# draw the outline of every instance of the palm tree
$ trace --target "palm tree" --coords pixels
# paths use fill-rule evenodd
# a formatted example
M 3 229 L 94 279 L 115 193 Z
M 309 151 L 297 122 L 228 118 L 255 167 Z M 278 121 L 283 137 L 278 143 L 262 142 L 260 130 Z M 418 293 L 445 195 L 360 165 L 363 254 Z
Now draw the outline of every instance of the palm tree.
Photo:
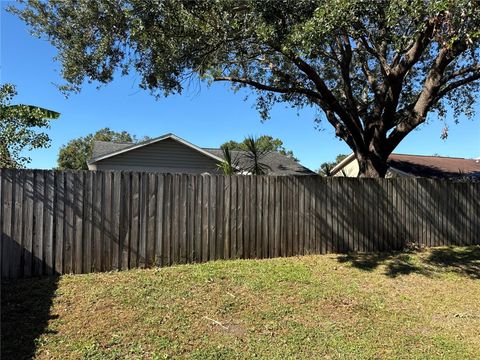
M 334 166 L 332 164 L 328 163 L 323 163 L 318 171 L 317 171 L 319 175 L 327 177 L 332 176 L 331 170 L 332 170 Z
M 250 136 L 244 139 L 244 143 L 247 149 L 244 156 L 248 159 L 248 167 L 244 170 L 253 175 L 263 175 L 268 172 L 269 168 L 266 164 L 262 163 L 262 159 L 271 151 L 267 148 L 262 146 L 261 145 L 256 137 Z
M 223 159 L 223 161 L 219 162 L 216 166 L 226 175 L 232 175 L 238 172 L 239 171 L 238 162 L 237 158 L 232 157 L 232 154 L 231 150 L 227 147 L 222 147 Z

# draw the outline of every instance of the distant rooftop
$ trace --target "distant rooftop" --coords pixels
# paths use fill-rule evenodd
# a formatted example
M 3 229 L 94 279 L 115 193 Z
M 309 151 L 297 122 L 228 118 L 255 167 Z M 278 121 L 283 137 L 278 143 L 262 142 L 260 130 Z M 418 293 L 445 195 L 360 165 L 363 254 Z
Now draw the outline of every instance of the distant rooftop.
M 390 167 L 415 177 L 442 178 L 458 178 L 466 176 L 469 177 L 480 177 L 480 159 L 470 159 L 455 157 L 418 155 L 408 154 L 397 154 L 395 153 L 390 155 L 387 161 Z M 355 160 L 354 154 L 352 153 L 334 167 L 332 171 L 333 174 L 337 173 L 343 169 L 346 165 Z
M 274 151 L 273 151 L 266 154 L 262 160 L 262 162 L 268 169 L 268 173 L 272 175 L 315 175 L 316 173 L 305 167 L 293 159 L 287 156 Z M 130 146 L 133 150 L 143 143 L 119 142 L 94 141 L 94 143 L 91 162 L 108 155 L 123 150 L 127 150 Z M 249 160 L 245 155 L 246 152 L 234 150 L 231 151 L 233 160 L 238 162 L 240 168 L 247 168 Z M 217 148 L 197 148 L 197 150 L 207 152 L 217 158 L 223 159 L 223 153 L 221 149 Z M 145 145 L 154 142 L 158 139 L 160 140 L 169 138 L 180 139 L 173 134 L 167 134 L 157 138 L 144 141 Z
M 470 159 L 454 157 L 436 156 L 431 156 L 404 154 L 391 154 L 388 161 L 389 165 L 399 170 L 416 176 L 433 177 L 450 177 L 471 176 L 480 177 L 480 161 L 477 159 Z

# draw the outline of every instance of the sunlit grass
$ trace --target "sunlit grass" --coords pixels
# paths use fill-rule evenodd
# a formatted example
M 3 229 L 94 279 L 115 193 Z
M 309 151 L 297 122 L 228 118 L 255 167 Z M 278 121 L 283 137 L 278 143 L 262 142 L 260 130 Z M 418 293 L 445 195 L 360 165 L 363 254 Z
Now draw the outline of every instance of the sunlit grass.
M 29 321 L 20 311 L 22 302 L 34 303 L 30 295 L 32 290 L 40 297 L 53 297 L 48 323 L 36 338 L 34 351 L 38 359 L 110 359 L 133 358 L 160 359 L 171 358 L 214 359 L 250 358 L 281 359 L 299 358 L 368 359 L 376 358 L 425 359 L 431 358 L 480 359 L 480 247 L 464 248 L 439 248 L 417 254 L 407 253 L 371 255 L 329 255 L 260 260 L 223 261 L 166 268 L 97 274 L 62 276 L 50 294 L 42 294 L 38 279 L 24 280 L 4 285 L 2 289 L 2 321 L 6 311 L 9 335 L 2 334 L 5 354 L 12 354 L 15 346 L 22 346 L 22 322 Z

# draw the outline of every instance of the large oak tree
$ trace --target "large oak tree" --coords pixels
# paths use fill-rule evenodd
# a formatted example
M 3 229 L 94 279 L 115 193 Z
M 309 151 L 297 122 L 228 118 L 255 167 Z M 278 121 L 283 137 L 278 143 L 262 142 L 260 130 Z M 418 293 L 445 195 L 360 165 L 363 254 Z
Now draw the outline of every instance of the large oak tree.
M 287 102 L 295 107 L 312 106 L 319 108 L 319 115 L 333 126 L 338 137 L 345 141 L 355 154 L 360 164 L 360 176 L 384 176 L 387 169 L 386 161 L 389 155 L 410 132 L 426 121 L 428 113 L 442 119 L 450 106 L 455 120 L 463 113 L 473 117 L 473 105 L 479 89 L 480 69 L 480 2 L 476 0 L 251 0 L 196 1 L 192 0 L 54 0 L 47 2 L 30 0 L 17 12 L 37 34 L 46 36 L 58 50 L 67 89 L 79 90 L 84 80 L 110 83 L 119 68 L 124 75 L 133 70 L 141 75 L 141 86 L 156 95 L 179 93 L 189 81 L 198 77 L 206 80 L 231 82 L 234 88 L 249 87 L 255 91 L 259 112 L 266 119 L 272 105 L 278 102 Z

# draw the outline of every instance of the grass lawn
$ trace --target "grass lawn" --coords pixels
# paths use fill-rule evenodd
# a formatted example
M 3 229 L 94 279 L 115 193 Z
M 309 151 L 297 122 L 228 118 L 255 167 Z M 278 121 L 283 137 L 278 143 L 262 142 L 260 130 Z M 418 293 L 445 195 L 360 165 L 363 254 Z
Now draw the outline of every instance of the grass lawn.
M 115 359 L 132 358 L 159 359 L 178 358 L 201 359 L 288 359 L 293 358 L 360 359 L 392 358 L 407 359 L 480 359 L 480 247 L 462 248 L 437 248 L 414 254 L 409 253 L 366 255 L 328 255 L 259 260 L 220 261 L 203 264 L 178 266 L 166 268 L 24 280 L 2 284 L 2 359 L 36 356 L 40 359 Z

